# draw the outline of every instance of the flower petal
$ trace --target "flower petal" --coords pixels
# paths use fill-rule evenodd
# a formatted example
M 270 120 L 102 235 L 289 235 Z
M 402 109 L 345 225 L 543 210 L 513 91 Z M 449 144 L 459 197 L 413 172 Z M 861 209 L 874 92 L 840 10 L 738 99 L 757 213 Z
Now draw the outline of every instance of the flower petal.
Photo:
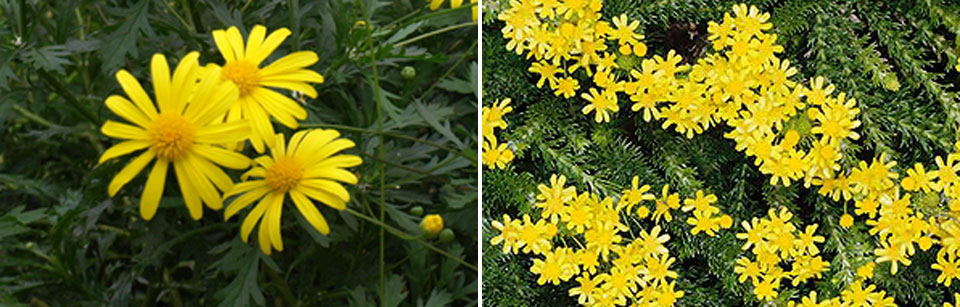
M 145 141 L 137 140 L 132 140 L 130 141 L 125 141 L 114 145 L 107 149 L 101 156 L 98 163 L 99 164 L 111 159 L 122 156 L 141 149 L 145 148 L 149 146 L 149 142 Z
M 101 132 L 105 135 L 116 138 L 135 140 L 140 140 L 144 141 L 148 140 L 148 133 L 142 128 L 131 125 L 108 120 L 101 128 Z
M 251 51 L 248 50 L 247 59 L 257 66 L 273 52 L 292 32 L 286 28 L 281 28 L 274 31 L 256 48 Z
M 313 227 L 322 234 L 328 235 L 330 231 L 329 227 L 323 216 L 309 199 L 302 193 L 295 190 L 290 190 L 290 196 L 298 209 L 298 210 Z
M 234 199 L 227 207 L 225 211 L 225 220 L 228 219 L 241 210 L 245 208 L 250 204 L 255 201 L 259 199 L 271 191 L 269 187 L 266 186 L 261 182 L 259 186 L 252 190 Z
M 151 62 L 151 76 L 153 80 L 153 87 L 155 96 L 161 113 L 175 113 L 174 106 L 172 101 L 171 82 L 171 77 L 169 69 L 169 65 L 164 55 L 158 53 L 153 55 Z
M 135 177 L 156 155 L 153 150 L 148 150 L 127 164 L 121 171 L 117 173 L 108 185 L 108 194 L 112 197 L 127 183 Z
M 285 73 L 290 71 L 294 71 L 312 65 L 318 61 L 318 56 L 313 51 L 299 51 L 287 55 L 277 60 L 260 70 L 259 73 L 261 78 L 268 78 L 272 76 Z
M 148 118 L 152 119 L 157 116 L 157 111 L 149 97 L 143 89 L 141 85 L 128 71 L 120 69 L 115 75 L 122 88 L 127 95 Z
M 169 162 L 162 159 L 157 159 L 149 175 L 142 193 L 140 205 L 139 207 L 142 218 L 148 221 L 152 219 L 156 212 L 159 204 L 160 199 L 163 193 Z
M 149 127 L 151 120 L 139 109 L 130 101 L 118 95 L 111 95 L 106 99 L 105 104 L 112 112 L 132 123 L 144 128 Z
M 276 194 L 270 193 L 265 196 L 247 215 L 244 220 L 241 226 L 241 239 L 246 243 L 249 235 L 253 228 L 261 218 L 268 207 L 268 204 L 272 202 L 271 199 L 277 196 Z
M 198 144 L 194 146 L 194 152 L 201 156 L 206 158 L 215 163 L 222 166 L 234 169 L 245 169 L 251 167 L 251 161 L 245 156 L 239 153 L 218 147 L 202 144 Z
M 304 186 L 298 186 L 296 190 L 302 193 L 311 198 L 321 202 L 330 207 L 339 210 L 344 210 L 346 207 L 346 202 L 334 195 L 328 192 Z
M 191 217 L 195 220 L 199 220 L 202 216 L 203 211 L 201 199 L 193 188 L 194 185 L 191 179 L 192 178 L 185 173 L 183 160 L 178 160 L 174 162 L 174 168 L 183 198 Z

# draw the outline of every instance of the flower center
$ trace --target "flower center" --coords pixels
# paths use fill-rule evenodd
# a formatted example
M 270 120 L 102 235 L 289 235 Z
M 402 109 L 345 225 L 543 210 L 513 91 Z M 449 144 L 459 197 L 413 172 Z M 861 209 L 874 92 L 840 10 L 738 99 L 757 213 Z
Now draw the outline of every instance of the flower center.
M 156 151 L 159 158 L 167 160 L 175 160 L 183 156 L 189 151 L 193 144 L 194 134 L 194 128 L 192 124 L 182 116 L 174 114 L 160 114 L 151 124 L 148 131 L 150 146 Z
M 258 74 L 259 70 L 257 66 L 246 60 L 238 60 L 227 63 L 223 68 L 221 72 L 222 78 L 232 81 L 238 88 L 241 97 L 248 95 L 258 86 L 260 79 Z
M 293 157 L 285 157 L 277 160 L 274 165 L 268 169 L 265 180 L 267 185 L 273 190 L 277 192 L 284 193 L 296 186 L 302 177 L 303 173 L 303 168 L 301 163 Z

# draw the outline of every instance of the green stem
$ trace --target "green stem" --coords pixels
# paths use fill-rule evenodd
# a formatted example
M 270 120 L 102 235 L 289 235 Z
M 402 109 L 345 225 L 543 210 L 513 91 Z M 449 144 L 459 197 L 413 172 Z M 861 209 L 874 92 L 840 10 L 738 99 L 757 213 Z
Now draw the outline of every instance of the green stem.
M 477 5 L 477 3 L 471 3 L 467 5 L 463 5 L 457 8 L 452 8 L 443 10 L 435 11 L 431 13 L 422 15 L 418 17 L 406 22 L 401 26 L 397 28 L 402 28 L 410 24 L 414 23 L 418 21 L 427 19 L 443 15 L 454 13 L 463 10 L 468 10 Z
M 360 152 L 360 155 L 366 158 L 377 160 L 379 162 L 398 168 L 411 172 L 417 173 L 425 176 L 429 176 L 433 174 L 431 174 L 415 168 L 410 167 L 397 163 L 392 162 L 374 155 L 368 154 L 364 152 Z
M 268 266 L 264 265 L 262 267 L 263 269 L 271 279 L 274 286 L 280 292 L 280 296 L 285 305 L 289 307 L 298 306 L 297 301 L 294 296 L 287 283 L 279 274 Z
M 404 135 L 356 127 L 335 124 L 315 123 L 308 124 L 301 124 L 300 127 L 305 128 L 330 128 L 365 133 L 371 133 L 414 142 L 421 143 L 427 145 L 456 154 L 468 160 L 475 166 L 477 163 L 477 157 L 469 155 L 465 153 L 444 145 Z
M 398 48 L 418 41 L 424 39 L 447 32 L 459 29 L 478 25 L 478 22 L 469 22 L 471 23 L 466 23 L 454 25 L 439 29 L 417 36 L 413 38 L 396 43 L 394 47 Z
M 12 104 L 12 108 L 26 118 L 43 126 L 49 128 L 53 126 L 53 124 L 47 120 L 34 113 L 33 113 L 17 104 Z
M 92 112 L 84 107 L 76 97 L 60 82 L 45 71 L 41 70 L 37 70 L 39 76 L 54 89 L 54 92 L 60 94 L 72 106 L 80 112 L 82 116 L 89 120 L 89 121 L 98 125 L 101 123 Z
M 403 240 L 414 240 L 425 247 L 456 261 L 461 264 L 477 272 L 477 267 L 468 263 L 462 259 L 454 256 L 441 249 L 436 247 L 431 244 L 424 241 L 417 236 L 409 235 L 398 229 L 381 222 L 371 217 L 365 215 L 350 208 L 346 208 L 344 211 L 378 226 Z
M 382 97 L 381 97 L 376 53 L 371 53 L 370 62 L 373 78 L 371 85 L 373 89 L 373 97 L 376 105 L 378 142 L 377 154 L 380 160 L 384 161 L 384 153 L 385 139 L 383 133 Z M 384 229 L 381 228 L 379 234 L 379 268 L 380 296 L 382 304 L 385 295 L 386 284 L 385 279 L 385 272 L 386 268 L 385 259 L 385 238 Z M 379 222 L 384 225 L 385 215 L 385 163 L 379 163 L 380 183 L 380 207 Z M 366 38 L 368 50 L 372 50 L 373 44 L 372 31 L 369 31 Z M 372 16 L 365 16 L 367 26 L 372 26 Z

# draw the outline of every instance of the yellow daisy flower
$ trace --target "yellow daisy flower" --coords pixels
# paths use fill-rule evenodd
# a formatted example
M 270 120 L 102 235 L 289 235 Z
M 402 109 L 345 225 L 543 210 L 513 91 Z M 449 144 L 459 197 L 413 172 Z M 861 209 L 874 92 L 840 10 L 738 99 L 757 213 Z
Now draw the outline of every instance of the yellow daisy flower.
M 241 237 L 245 242 L 256 223 L 261 220 L 258 240 L 262 251 L 266 254 L 271 254 L 271 246 L 279 251 L 283 250 L 280 228 L 281 210 L 287 193 L 299 211 L 314 228 L 326 236 L 330 231 L 328 224 L 310 199 L 319 201 L 334 209 L 344 210 L 351 196 L 340 183 L 357 184 L 358 177 L 345 169 L 362 164 L 361 158 L 353 155 L 334 155 L 338 152 L 356 146 L 351 140 L 339 138 L 340 134 L 336 130 L 322 129 L 314 129 L 297 132 L 287 145 L 282 134 L 277 134 L 273 142 L 268 142 L 272 156 L 264 155 L 253 160 L 258 164 L 242 176 L 262 178 L 239 183 L 223 197 L 242 194 L 231 202 L 226 210 L 225 217 L 227 219 L 257 200 L 261 200 L 246 217 L 241 227 Z
M 150 62 L 156 105 L 146 93 L 139 82 L 126 70 L 117 71 L 116 78 L 129 99 L 115 94 L 106 99 L 105 104 L 113 112 L 134 125 L 108 120 L 101 128 L 102 133 L 108 136 L 126 140 L 109 148 L 101 155 L 99 163 L 145 149 L 142 153 L 127 164 L 109 183 L 108 193 L 112 197 L 152 161 L 156 161 L 147 179 L 140 201 L 140 214 L 146 220 L 150 220 L 155 214 L 164 189 L 168 167 L 172 164 L 186 205 L 193 219 L 202 218 L 202 203 L 215 210 L 222 208 L 222 202 L 218 191 L 227 191 L 233 188 L 233 181 L 217 165 L 240 170 L 249 166 L 249 158 L 215 145 L 241 142 L 249 133 L 247 122 L 221 123 L 212 122 L 228 110 L 238 95 L 236 87 L 218 79 L 219 68 L 205 69 L 201 75 L 197 52 L 191 52 L 181 60 L 171 76 L 168 64 L 163 54 L 155 54 Z
M 291 129 L 297 129 L 298 121 L 307 118 L 307 111 L 295 101 L 269 88 L 279 88 L 302 92 L 310 98 L 316 98 L 318 92 L 308 83 L 324 83 L 324 78 L 320 74 L 305 68 L 317 62 L 318 56 L 313 51 L 300 51 L 289 54 L 261 68 L 262 63 L 291 33 L 287 28 L 281 28 L 266 36 L 266 27 L 258 25 L 252 29 L 245 45 L 239 30 L 235 26 L 225 30 L 215 30 L 212 34 L 219 51 L 226 61 L 221 72 L 221 77 L 234 83 L 239 89 L 239 100 L 230 110 L 226 117 L 227 122 L 245 119 L 250 121 L 253 133 L 249 136 L 253 147 L 261 154 L 264 150 L 264 142 L 273 140 L 274 130 L 270 121 L 271 117 Z

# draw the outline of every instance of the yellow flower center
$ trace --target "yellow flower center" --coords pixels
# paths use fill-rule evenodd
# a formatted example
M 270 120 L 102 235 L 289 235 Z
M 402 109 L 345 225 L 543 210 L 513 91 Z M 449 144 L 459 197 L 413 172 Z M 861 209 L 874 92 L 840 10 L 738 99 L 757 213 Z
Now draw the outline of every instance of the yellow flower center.
M 221 72 L 222 78 L 232 81 L 238 88 L 241 97 L 248 95 L 259 85 L 260 78 L 258 74 L 259 70 L 257 66 L 246 60 L 238 60 L 227 63 L 223 68 Z
M 303 176 L 303 166 L 297 159 L 290 157 L 285 157 L 277 160 L 274 165 L 269 168 L 265 177 L 266 183 L 271 189 L 277 192 L 284 193 L 296 186 Z
M 150 146 L 156 151 L 159 158 L 167 160 L 175 160 L 185 155 L 192 147 L 195 133 L 193 125 L 185 118 L 176 114 L 160 114 L 151 124 L 148 131 Z

